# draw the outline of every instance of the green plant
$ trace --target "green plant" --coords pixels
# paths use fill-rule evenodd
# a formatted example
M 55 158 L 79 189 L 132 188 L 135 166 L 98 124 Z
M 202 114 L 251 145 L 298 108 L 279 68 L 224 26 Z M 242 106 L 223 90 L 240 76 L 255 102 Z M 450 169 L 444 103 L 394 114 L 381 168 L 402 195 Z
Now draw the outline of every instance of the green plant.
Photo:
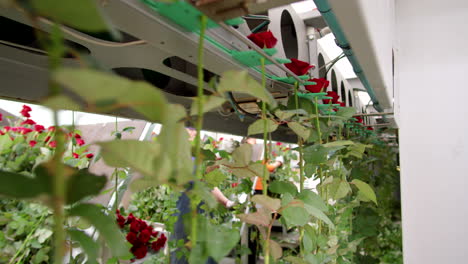
M 260 84 L 246 71 L 228 71 L 212 81 L 213 91 L 209 96 L 204 96 L 203 65 L 204 37 L 208 19 L 202 14 L 199 22 L 198 83 L 198 94 L 189 112 L 180 105 L 169 103 L 161 91 L 144 82 L 132 81 L 95 68 L 68 68 L 61 65 L 61 57 L 66 52 L 77 53 L 64 45 L 59 24 L 53 24 L 50 38 L 42 36 L 44 46 L 48 51 L 50 62 L 50 96 L 42 103 L 54 109 L 57 124 L 57 108 L 107 113 L 122 109 L 130 109 L 149 121 L 163 124 L 161 133 L 155 143 L 119 139 L 100 143 L 102 157 L 108 165 L 127 171 L 131 170 L 144 175 L 130 186 L 135 190 L 148 190 L 140 196 L 160 194 L 163 184 L 175 192 L 183 191 L 190 182 L 194 187 L 186 191 L 190 199 L 191 211 L 184 224 L 189 234 L 187 243 L 172 243 L 187 252 L 189 263 L 203 263 L 209 258 L 219 261 L 235 247 L 239 240 L 239 224 L 222 223 L 225 212 L 218 207 L 210 192 L 211 188 L 229 178 L 247 184 L 254 176 L 263 178 L 263 194 L 251 197 L 252 203 L 262 206 L 257 211 L 236 215 L 245 223 L 257 226 L 265 263 L 281 262 L 298 263 L 353 263 L 365 255 L 385 262 L 398 257 L 398 236 L 393 237 L 387 232 L 376 233 L 372 229 L 379 225 L 391 230 L 398 229 L 392 216 L 394 212 L 386 183 L 395 179 L 382 176 L 391 165 L 386 163 L 374 168 L 372 161 L 379 158 L 394 159 L 372 151 L 381 143 L 373 132 L 363 130 L 358 120 L 354 120 L 355 108 L 341 107 L 336 93 L 302 93 L 297 82 L 287 104 L 280 106 L 266 88 L 265 59 L 260 59 L 262 78 Z M 65 165 L 82 166 L 67 157 L 69 147 L 65 131 L 57 129 L 55 133 L 56 145 L 47 160 L 9 165 L 0 172 L 0 193 L 18 199 L 40 199 L 53 210 L 53 245 L 55 262 L 60 263 L 64 255 L 64 245 L 67 234 L 82 247 L 91 262 L 97 262 L 99 242 L 77 229 L 69 229 L 65 222 L 76 217 L 84 219 L 94 226 L 112 251 L 112 261 L 128 257 L 128 246 L 116 225 L 109 225 L 112 220 L 105 209 L 83 202 L 86 197 L 99 194 L 106 180 L 101 177 Z M 232 92 L 247 93 L 260 101 L 261 114 L 248 128 L 248 135 L 261 135 L 266 143 L 269 134 L 282 126 L 297 134 L 298 178 L 299 190 L 286 181 L 294 174 L 289 167 L 279 179 L 270 181 L 270 174 L 265 165 L 272 150 L 265 143 L 263 161 L 251 162 L 252 150 L 248 144 L 241 145 L 230 155 L 219 152 L 222 159 L 213 158 L 215 149 L 202 144 L 200 136 L 204 113 L 223 104 Z M 39 16 L 49 17 L 57 23 L 72 25 L 77 29 L 114 32 L 100 16 L 92 1 L 81 1 L 80 8 L 72 7 L 68 1 L 46 0 L 31 2 L 27 9 L 34 25 Z M 271 235 L 272 225 L 281 214 L 281 223 L 299 234 L 299 248 L 283 253 L 281 246 Z M 192 146 L 184 127 L 186 121 L 194 122 L 198 133 Z M 366 246 L 366 240 L 385 239 L 390 250 Z M 317 193 L 303 189 L 306 177 L 318 180 Z M 11 142 L 15 157 L 23 157 L 25 142 Z M 303 73 L 312 66 L 294 62 L 289 66 Z M 172 197 L 162 197 L 169 198 L 168 205 L 159 217 L 169 219 Z M 78 103 L 60 91 L 64 88 L 81 97 Z M 199 213 L 198 206 L 202 201 L 206 213 Z M 208 173 L 204 173 L 208 167 L 214 165 L 219 167 Z M 21 174 L 26 168 L 33 170 L 29 176 Z M 207 218 L 211 212 L 219 214 L 213 219 Z M 279 196 L 268 197 L 268 189 Z M 373 222 L 372 228 L 365 227 L 369 220 Z M 145 218 L 152 212 L 141 211 Z M 365 173 L 357 173 L 358 167 Z

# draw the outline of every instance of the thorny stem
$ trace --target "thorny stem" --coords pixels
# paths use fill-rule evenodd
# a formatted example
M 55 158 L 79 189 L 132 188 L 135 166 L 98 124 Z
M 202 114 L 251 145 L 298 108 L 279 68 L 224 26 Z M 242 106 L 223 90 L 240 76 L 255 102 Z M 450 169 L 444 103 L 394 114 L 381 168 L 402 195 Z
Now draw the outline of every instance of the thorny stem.
M 264 262 L 265 264 L 269 264 L 270 260 L 270 242 L 269 244 L 270 239 L 272 226 L 274 222 L 276 219 L 278 213 L 276 212 L 275 212 L 271 221 L 268 227 L 266 241 L 265 239 L 264 248 Z
M 263 194 L 267 196 L 268 185 L 267 187 L 269 175 L 267 170 L 268 158 L 267 138 L 268 134 L 268 120 L 266 114 L 266 102 L 262 101 L 262 118 L 264 122 L 263 140 L 264 150 L 264 159 L 265 165 L 263 168 L 263 178 L 262 176 L 263 182 L 262 181 L 263 190 Z M 261 65 L 262 77 L 261 84 L 264 89 L 266 89 L 266 84 L 265 63 L 265 59 L 261 57 Z
M 53 194 L 52 205 L 54 213 L 54 263 L 61 264 L 62 262 L 65 251 L 64 243 L 65 241 L 65 231 L 63 225 L 65 219 L 64 212 L 64 203 L 66 191 L 65 186 L 65 179 L 64 170 L 65 168 L 62 162 L 62 158 L 64 151 L 64 137 L 63 133 L 59 127 L 58 129 L 58 112 L 55 110 L 53 113 L 54 118 L 55 130 L 56 147 L 54 155 L 52 161 L 53 161 L 54 169 Z
M 321 133 L 319 117 L 318 103 L 318 99 L 319 98 L 315 97 L 315 109 L 316 111 L 315 124 L 317 131 L 320 145 L 321 143 L 322 145 L 322 137 Z
M 116 167 L 114 170 L 115 184 L 114 190 L 115 194 L 114 209 L 114 213 L 118 208 L 118 172 Z M 116 136 L 118 132 L 118 120 L 116 116 L 115 118 L 115 132 Z
M 199 36 L 198 57 L 197 69 L 198 77 L 197 102 L 198 109 L 198 113 L 196 125 L 196 129 L 197 133 L 195 139 L 195 171 L 197 179 L 202 179 L 201 141 L 201 131 L 203 123 L 203 111 L 204 97 L 203 92 L 204 88 L 203 67 L 204 41 L 205 31 L 207 22 L 207 18 L 204 14 L 200 18 L 200 32 Z M 191 231 L 191 236 L 192 248 L 196 246 L 197 238 L 197 227 L 198 223 L 197 219 L 197 205 L 193 198 L 192 200 L 191 207 L 192 212 Z

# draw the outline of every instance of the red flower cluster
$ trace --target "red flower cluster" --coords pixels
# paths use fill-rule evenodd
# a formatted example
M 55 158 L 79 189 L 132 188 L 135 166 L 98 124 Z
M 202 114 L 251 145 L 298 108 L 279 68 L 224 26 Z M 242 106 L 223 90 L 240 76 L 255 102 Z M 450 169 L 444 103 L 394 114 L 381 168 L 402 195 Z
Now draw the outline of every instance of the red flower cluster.
M 360 123 L 362 124 L 363 123 L 363 119 L 359 116 L 357 116 L 354 118 L 358 120 L 355 122 Z
M 273 35 L 271 31 L 264 31 L 266 32 L 253 33 L 246 37 L 253 42 L 258 46 L 261 48 L 272 48 L 276 45 L 277 41 L 277 40 Z
M 299 76 L 307 74 L 307 72 L 311 69 L 316 67 L 314 65 L 310 65 L 309 63 L 292 58 L 290 63 L 285 64 L 286 67 L 294 73 Z
M 28 105 L 23 105 L 23 107 L 21 111 L 20 110 L 21 115 L 27 118 L 31 117 L 29 113 L 31 111 L 32 111 L 31 107 L 27 106 Z
M 328 91 L 327 94 L 328 97 L 332 97 L 331 101 L 330 99 L 323 99 L 323 103 L 328 104 L 331 102 L 334 104 L 336 104 L 340 103 L 339 100 L 340 97 L 336 92 L 332 91 Z
M 310 79 L 307 81 L 316 82 L 316 84 L 314 85 L 305 85 L 305 89 L 313 93 L 318 93 L 326 90 L 330 83 L 329 81 L 323 78 L 312 78 L 314 79 Z
M 0 112 L 0 121 L 4 120 L 3 119 L 3 116 Z
M 127 219 L 121 215 L 119 210 L 117 210 L 117 222 L 120 228 L 124 228 L 129 225 L 129 231 L 126 236 L 127 241 L 132 244 L 132 248 L 130 250 L 137 260 L 145 257 L 149 249 L 155 252 L 157 252 L 165 246 L 167 238 L 162 232 L 159 236 L 159 232 L 155 231 L 152 226 L 148 225 L 144 220 L 139 219 L 135 217 L 131 214 L 128 215 Z

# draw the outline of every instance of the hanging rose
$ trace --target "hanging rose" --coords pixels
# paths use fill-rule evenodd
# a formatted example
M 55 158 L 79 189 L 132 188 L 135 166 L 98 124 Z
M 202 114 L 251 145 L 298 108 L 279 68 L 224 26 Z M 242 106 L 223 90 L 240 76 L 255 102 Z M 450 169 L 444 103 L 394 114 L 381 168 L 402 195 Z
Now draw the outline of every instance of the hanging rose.
M 89 159 L 91 159 L 95 156 L 94 155 L 93 153 L 89 153 L 85 156 Z
M 253 33 L 246 37 L 253 42 L 258 46 L 261 48 L 272 48 L 276 45 L 277 41 L 277 40 L 273 35 L 271 31 L 264 31 L 266 32 Z
M 330 99 L 323 99 L 323 103 L 328 104 L 331 102 L 334 104 L 338 104 L 339 102 L 339 98 L 340 98 L 338 94 L 336 92 L 332 91 L 328 91 L 327 94 L 328 97 L 332 97 L 331 101 Z
M 285 64 L 286 67 L 294 73 L 299 76 L 307 74 L 307 72 L 311 69 L 316 67 L 314 65 L 310 65 L 309 63 L 292 58 L 290 63 Z
M 375 129 L 372 127 L 367 127 L 367 130 L 369 130 L 373 131 Z
M 358 120 L 355 122 L 360 123 L 362 124 L 363 123 L 363 119 L 359 116 L 357 116 L 354 118 Z
M 21 124 L 22 125 L 35 125 L 36 123 L 36 122 L 30 119 L 28 119 L 24 120 Z
M 21 115 L 27 118 L 31 117 L 29 113 L 31 111 L 32 111 L 31 107 L 27 106 L 28 105 L 23 105 L 23 107 L 21 111 L 20 110 Z
M 310 79 L 307 81 L 316 82 L 316 84 L 314 85 L 305 85 L 305 89 L 313 93 L 318 93 L 326 90 L 330 83 L 329 81 L 323 78 L 312 78 L 314 79 Z

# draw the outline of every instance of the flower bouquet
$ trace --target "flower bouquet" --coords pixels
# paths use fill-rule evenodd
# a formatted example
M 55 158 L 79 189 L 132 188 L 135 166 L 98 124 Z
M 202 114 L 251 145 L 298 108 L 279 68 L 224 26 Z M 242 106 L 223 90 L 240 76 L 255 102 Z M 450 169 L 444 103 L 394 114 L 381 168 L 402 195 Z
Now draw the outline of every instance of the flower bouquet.
M 152 226 L 147 224 L 144 220 L 136 218 L 130 213 L 127 218 L 121 215 L 119 210 L 116 211 L 117 217 L 117 222 L 120 228 L 126 232 L 126 239 L 132 246 L 130 250 L 134 257 L 132 260 L 133 263 L 136 260 L 142 259 L 146 257 L 148 253 L 153 254 L 158 253 L 161 249 L 165 247 L 167 241 L 167 237 L 163 232 L 159 232 L 155 230 Z

